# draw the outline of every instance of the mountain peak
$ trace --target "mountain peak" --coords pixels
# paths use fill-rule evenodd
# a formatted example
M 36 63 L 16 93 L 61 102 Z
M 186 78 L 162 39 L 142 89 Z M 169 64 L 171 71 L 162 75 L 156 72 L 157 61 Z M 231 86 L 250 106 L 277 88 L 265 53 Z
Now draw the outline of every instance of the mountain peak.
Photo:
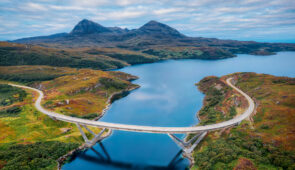
M 106 32 L 110 32 L 112 31 L 107 28 L 99 24 L 89 20 L 85 19 L 84 19 L 80 21 L 73 29 L 70 34 L 80 34 L 78 35 L 85 34 L 101 33 Z
M 182 37 L 184 36 L 175 29 L 165 24 L 158 22 L 154 20 L 152 20 L 150 21 L 139 28 L 140 31 L 147 34 L 152 35 L 154 34 L 155 35 L 172 36 L 173 37 Z
M 151 20 L 144 25 L 150 25 L 163 24 L 159 22 L 154 20 Z
M 92 22 L 95 23 L 92 21 L 87 19 L 83 19 L 78 23 L 81 23 Z

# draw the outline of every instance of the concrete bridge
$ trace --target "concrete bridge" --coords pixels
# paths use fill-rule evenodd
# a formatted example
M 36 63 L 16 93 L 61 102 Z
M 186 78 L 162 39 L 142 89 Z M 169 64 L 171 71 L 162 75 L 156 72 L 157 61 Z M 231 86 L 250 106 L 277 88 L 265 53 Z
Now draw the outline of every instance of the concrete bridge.
M 43 92 L 37 89 L 31 87 L 13 84 L 9 84 L 16 87 L 28 89 L 38 92 L 39 95 L 35 103 L 35 106 L 37 110 L 47 115 L 53 119 L 73 123 L 75 123 L 80 131 L 87 145 L 90 146 L 94 145 L 96 142 L 101 140 L 103 132 L 107 129 L 114 130 L 130 131 L 137 132 L 156 133 L 167 134 L 171 137 L 176 144 L 180 146 L 185 153 L 191 153 L 197 145 L 206 135 L 208 131 L 211 131 L 221 129 L 239 124 L 243 120 L 250 116 L 254 110 L 255 106 L 254 101 L 245 93 L 233 85 L 231 83 L 232 78 L 228 78 L 226 81 L 227 84 L 246 98 L 248 102 L 248 108 L 244 112 L 244 113 L 230 120 L 223 122 L 215 124 L 202 126 L 184 127 L 161 127 L 147 126 L 133 125 L 114 123 L 98 121 L 90 120 L 83 119 L 69 116 L 60 114 L 52 111 L 47 110 L 41 106 L 41 101 L 44 96 Z M 198 134 L 188 141 L 184 141 L 172 134 Z M 103 128 L 99 134 L 96 134 L 86 126 L 91 126 L 96 127 Z M 93 140 L 89 140 L 82 129 L 82 126 L 94 136 Z

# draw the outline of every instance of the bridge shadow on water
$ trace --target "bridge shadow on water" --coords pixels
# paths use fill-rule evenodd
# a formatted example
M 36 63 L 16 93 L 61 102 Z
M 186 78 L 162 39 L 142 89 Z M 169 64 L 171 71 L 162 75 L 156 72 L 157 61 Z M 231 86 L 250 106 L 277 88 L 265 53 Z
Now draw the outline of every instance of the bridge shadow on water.
M 97 151 L 93 146 L 89 149 L 92 150 L 94 154 L 89 154 L 85 151 L 73 157 L 73 159 L 79 158 L 85 161 L 100 165 L 105 165 L 112 168 L 117 169 L 149 169 L 154 170 L 161 169 L 159 170 L 174 169 L 178 169 L 176 165 L 185 159 L 180 155 L 182 154 L 182 150 L 179 151 L 173 158 L 169 163 L 167 166 L 148 165 L 138 164 L 134 164 L 120 161 L 112 160 L 112 158 L 107 151 L 102 142 L 97 144 L 101 147 L 101 152 Z

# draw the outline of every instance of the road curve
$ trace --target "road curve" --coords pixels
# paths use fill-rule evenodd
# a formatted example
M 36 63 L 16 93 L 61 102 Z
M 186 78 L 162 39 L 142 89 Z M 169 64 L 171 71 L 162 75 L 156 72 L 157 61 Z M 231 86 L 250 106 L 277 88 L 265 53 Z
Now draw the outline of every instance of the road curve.
M 41 106 L 41 101 L 44 96 L 43 92 L 37 89 L 31 87 L 13 84 L 9 84 L 16 87 L 28 89 L 38 92 L 39 94 L 38 98 L 35 103 L 35 106 L 37 110 L 55 119 L 67 122 L 76 123 L 83 125 L 93 126 L 103 128 L 127 131 L 141 132 L 152 133 L 160 133 L 164 134 L 169 133 L 198 133 L 206 131 L 210 131 L 227 127 L 235 125 L 239 123 L 243 120 L 250 116 L 254 110 L 255 106 L 254 101 L 245 93 L 233 85 L 231 83 L 232 78 L 228 78 L 226 81 L 227 84 L 241 94 L 247 99 L 249 105 L 246 111 L 242 114 L 230 120 L 223 122 L 215 124 L 207 125 L 203 126 L 181 127 L 161 127 L 147 126 L 133 125 L 113 123 L 99 121 L 89 120 L 68 116 L 64 115 L 51 111 L 47 110 Z

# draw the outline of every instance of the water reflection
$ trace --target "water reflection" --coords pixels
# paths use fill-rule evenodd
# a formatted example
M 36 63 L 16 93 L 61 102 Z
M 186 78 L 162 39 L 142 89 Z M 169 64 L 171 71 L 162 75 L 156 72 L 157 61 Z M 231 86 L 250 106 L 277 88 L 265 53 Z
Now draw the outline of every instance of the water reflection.
M 112 160 L 111 157 L 103 143 L 99 143 L 95 148 L 91 146 L 90 150 L 82 152 L 73 158 L 74 159 L 78 158 L 92 164 L 103 165 L 112 169 L 177 169 L 179 163 L 185 159 L 181 156 L 183 150 L 179 150 L 167 166 L 148 165 L 138 164 L 127 163 L 122 161 Z M 91 150 L 93 152 L 88 152 Z

